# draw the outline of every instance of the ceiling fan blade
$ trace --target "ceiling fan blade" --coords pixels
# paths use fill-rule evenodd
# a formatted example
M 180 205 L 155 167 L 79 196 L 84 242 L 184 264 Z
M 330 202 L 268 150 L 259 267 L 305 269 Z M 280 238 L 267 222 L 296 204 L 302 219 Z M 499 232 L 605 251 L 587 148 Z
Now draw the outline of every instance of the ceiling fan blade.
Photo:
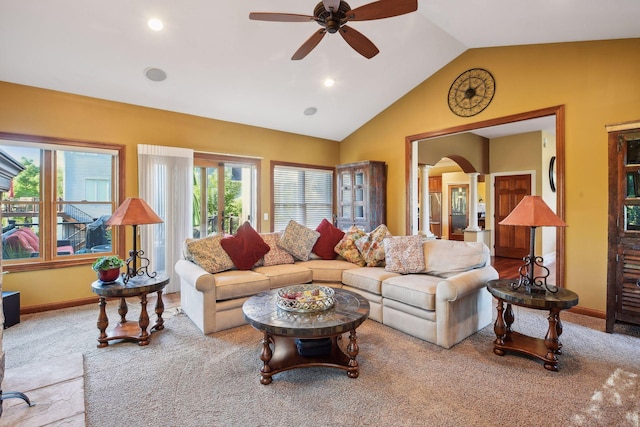
M 328 12 L 333 12 L 337 11 L 340 5 L 340 0 L 322 0 L 323 3 L 325 8 Z
M 249 14 L 249 19 L 254 20 L 268 21 L 281 22 L 305 22 L 314 21 L 317 19 L 313 16 L 295 14 L 281 13 L 257 12 L 253 12 Z
M 418 0 L 380 0 L 356 8 L 347 13 L 347 20 L 352 21 L 359 21 L 381 19 L 405 14 L 416 11 L 418 6 Z
M 352 48 L 365 57 L 370 59 L 379 53 L 378 48 L 365 36 L 361 33 L 350 27 L 344 24 L 339 31 L 343 38 Z
M 294 60 L 301 60 L 311 52 L 318 44 L 326 34 L 326 29 L 322 28 L 314 33 L 294 54 L 291 59 Z

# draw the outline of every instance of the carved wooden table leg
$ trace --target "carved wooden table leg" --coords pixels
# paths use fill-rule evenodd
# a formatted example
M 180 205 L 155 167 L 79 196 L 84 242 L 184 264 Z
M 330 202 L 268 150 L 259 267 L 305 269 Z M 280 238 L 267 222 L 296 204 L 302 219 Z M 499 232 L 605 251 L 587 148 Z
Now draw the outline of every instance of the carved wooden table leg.
M 349 343 L 346 348 L 347 354 L 349 358 L 348 366 L 355 369 L 347 371 L 348 377 L 353 378 L 358 378 L 359 374 L 359 367 L 356 357 L 359 352 L 359 347 L 357 343 L 357 338 L 355 329 L 350 331 L 349 339 Z
M 98 342 L 99 340 L 98 348 L 102 348 L 108 346 L 108 341 L 103 340 L 107 338 L 106 329 L 108 326 L 108 318 L 106 314 L 105 308 L 106 304 L 106 300 L 104 297 L 100 297 L 99 302 L 99 307 L 100 307 L 98 320 L 97 322 L 97 326 L 100 331 L 99 337 Z
M 118 310 L 118 312 L 121 318 L 120 323 L 124 325 L 126 322 L 126 316 L 128 312 L 128 308 L 125 297 L 121 297 L 120 304 Z
M 553 371 L 558 371 L 558 360 L 556 354 L 559 348 L 558 329 L 557 330 L 558 319 L 558 311 L 555 309 L 551 309 L 548 317 L 549 327 L 544 340 L 545 345 L 548 349 L 544 366 L 545 369 Z
M 504 314 L 504 318 L 506 325 L 506 335 L 507 335 L 506 339 L 509 340 L 509 336 L 512 332 L 512 328 L 511 327 L 515 319 L 514 312 L 513 314 L 512 304 L 508 303 Z
M 563 330 L 562 324 L 560 318 L 560 311 L 558 311 L 556 316 L 557 318 L 556 328 L 558 339 L 558 348 L 555 352 L 555 354 L 560 355 L 562 354 L 562 344 L 559 340 Z
M 507 329 L 504 321 L 503 314 L 504 308 L 503 304 L 503 300 L 499 299 L 497 301 L 497 316 L 496 320 L 494 324 L 494 331 L 496 335 L 495 345 L 504 345 L 504 337 L 505 339 Z M 505 354 L 504 350 L 494 347 L 494 353 L 501 356 Z
M 162 297 L 162 290 L 157 291 L 157 299 L 155 307 L 155 311 L 157 318 L 156 322 L 153 328 L 156 330 L 161 330 L 165 327 L 163 325 L 164 323 L 164 319 L 163 321 L 162 315 L 164 311 L 164 305 Z
M 143 293 L 140 297 L 141 301 L 141 311 L 139 321 L 139 325 L 141 330 L 140 334 L 140 338 L 139 345 L 144 346 L 149 344 L 149 334 L 147 330 L 149 323 L 149 317 L 147 311 L 147 295 Z
M 272 382 L 271 368 L 269 362 L 273 355 L 270 345 L 271 341 L 270 335 L 266 332 L 264 332 L 263 336 L 261 353 L 260 354 L 260 358 L 263 362 L 263 365 L 260 370 L 261 374 L 260 383 L 266 385 Z

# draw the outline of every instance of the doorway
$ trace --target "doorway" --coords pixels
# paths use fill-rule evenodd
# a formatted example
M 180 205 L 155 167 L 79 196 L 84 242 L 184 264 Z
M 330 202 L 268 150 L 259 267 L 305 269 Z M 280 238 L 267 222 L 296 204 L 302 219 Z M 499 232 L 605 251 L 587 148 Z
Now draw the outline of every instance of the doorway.
M 194 216 L 193 221 L 194 237 L 203 237 L 214 234 L 235 234 L 239 226 L 248 221 L 256 230 L 257 168 L 253 161 L 235 161 L 208 156 L 197 155 L 194 159 L 194 170 L 193 175 L 194 193 L 193 208 Z
M 547 127 L 537 127 L 540 122 L 551 120 L 551 128 L 555 130 L 556 145 L 555 150 L 555 172 L 556 176 L 555 195 L 556 202 L 555 213 L 561 218 L 565 217 L 564 163 L 565 155 L 565 109 L 564 104 L 550 107 L 472 123 L 412 135 L 405 137 L 406 179 L 406 211 L 405 222 L 407 235 L 416 234 L 418 230 L 418 216 L 417 212 L 418 200 L 417 193 L 418 167 L 418 143 L 422 141 L 452 135 L 481 130 L 487 130 L 512 131 L 513 126 L 518 128 L 517 132 L 510 132 L 510 135 L 520 133 L 519 128 L 523 127 L 527 127 L 529 131 L 546 129 Z M 556 263 L 555 274 L 557 286 L 563 286 L 565 275 L 565 245 L 566 233 L 564 228 L 557 228 L 555 235 L 555 247 Z M 488 221 L 492 218 L 487 216 Z M 532 126 L 536 126 L 535 130 Z
M 449 208 L 449 221 L 448 234 L 449 240 L 453 240 L 464 241 L 464 231 L 467 227 L 468 223 L 469 187 L 469 184 L 448 184 Z

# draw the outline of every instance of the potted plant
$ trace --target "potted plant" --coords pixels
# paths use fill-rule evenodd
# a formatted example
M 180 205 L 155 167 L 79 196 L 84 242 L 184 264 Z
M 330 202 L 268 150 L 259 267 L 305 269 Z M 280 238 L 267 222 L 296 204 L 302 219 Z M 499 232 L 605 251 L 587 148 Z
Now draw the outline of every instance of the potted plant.
M 97 272 L 99 280 L 103 282 L 112 282 L 116 280 L 119 276 L 121 267 L 125 265 L 125 262 L 117 256 L 100 256 L 92 265 L 92 269 Z

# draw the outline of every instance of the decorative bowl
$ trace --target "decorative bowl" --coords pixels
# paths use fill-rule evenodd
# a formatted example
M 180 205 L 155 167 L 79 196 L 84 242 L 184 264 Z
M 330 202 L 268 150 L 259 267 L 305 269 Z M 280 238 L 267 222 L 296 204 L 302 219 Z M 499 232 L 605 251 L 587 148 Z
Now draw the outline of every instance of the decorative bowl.
M 334 290 L 329 287 L 310 284 L 304 284 L 285 287 L 278 290 L 276 298 L 276 305 L 281 309 L 292 312 L 307 313 L 322 311 L 331 308 L 334 304 Z

